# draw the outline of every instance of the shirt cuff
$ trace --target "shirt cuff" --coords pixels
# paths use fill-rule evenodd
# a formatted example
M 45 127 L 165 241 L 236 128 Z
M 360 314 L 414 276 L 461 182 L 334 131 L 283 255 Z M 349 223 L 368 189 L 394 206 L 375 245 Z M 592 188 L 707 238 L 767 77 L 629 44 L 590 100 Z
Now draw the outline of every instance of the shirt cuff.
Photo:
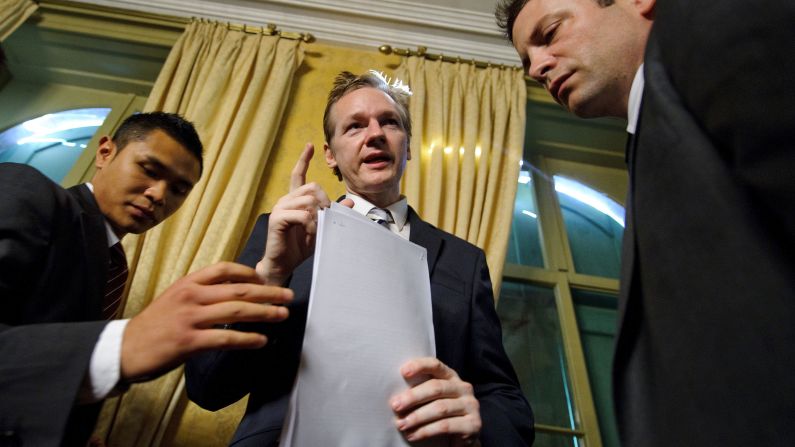
M 78 403 L 90 403 L 97 402 L 109 396 L 119 383 L 120 373 L 121 349 L 123 334 L 129 319 L 112 321 L 107 324 L 101 333 L 96 344 L 91 357 L 88 371 L 78 394 Z

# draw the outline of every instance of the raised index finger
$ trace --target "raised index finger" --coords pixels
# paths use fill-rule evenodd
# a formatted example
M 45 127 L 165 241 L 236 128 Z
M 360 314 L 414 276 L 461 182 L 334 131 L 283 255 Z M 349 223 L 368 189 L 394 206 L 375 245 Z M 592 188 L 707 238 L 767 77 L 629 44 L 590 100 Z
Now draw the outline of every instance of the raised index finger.
M 290 180 L 290 186 L 289 191 L 291 192 L 302 186 L 306 183 L 306 174 L 308 170 L 309 163 L 314 154 L 314 145 L 311 143 L 307 143 L 296 164 L 291 173 Z

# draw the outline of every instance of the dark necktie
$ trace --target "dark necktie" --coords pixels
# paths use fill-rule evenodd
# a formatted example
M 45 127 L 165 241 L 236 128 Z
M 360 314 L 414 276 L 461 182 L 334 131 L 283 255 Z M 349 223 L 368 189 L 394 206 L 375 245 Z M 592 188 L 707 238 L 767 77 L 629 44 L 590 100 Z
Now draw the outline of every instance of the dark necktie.
M 128 269 L 125 255 L 120 241 L 110 248 L 108 270 L 103 303 L 102 315 L 106 320 L 115 319 L 125 287 L 128 274 Z
M 368 212 L 366 216 L 378 224 L 387 229 L 391 231 L 389 227 L 389 223 L 392 222 L 392 217 L 390 211 L 375 207 Z

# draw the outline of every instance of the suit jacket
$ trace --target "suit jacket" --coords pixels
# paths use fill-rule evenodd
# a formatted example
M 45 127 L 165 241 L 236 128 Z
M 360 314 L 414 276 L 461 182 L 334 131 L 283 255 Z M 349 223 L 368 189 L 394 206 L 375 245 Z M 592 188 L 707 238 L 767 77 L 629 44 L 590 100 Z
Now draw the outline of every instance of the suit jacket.
M 795 83 L 791 82 L 795 67 L 795 3 L 788 1 L 747 2 L 739 0 L 669 0 L 657 2 L 655 21 L 645 54 L 645 86 L 637 137 L 629 146 L 630 192 L 628 223 L 625 235 L 619 330 L 614 367 L 615 404 L 621 437 L 624 446 L 782 446 L 795 444 L 792 422 L 795 418 L 795 160 Z
M 484 446 L 531 445 L 534 436 L 532 412 L 521 392 L 513 369 L 503 349 L 500 324 L 495 311 L 491 284 L 484 254 L 479 248 L 423 222 L 411 208 L 408 217 L 411 227 L 409 240 L 427 249 L 431 288 L 433 317 L 437 357 L 457 372 L 462 379 L 471 383 L 479 401 L 483 424 L 481 439 Z M 295 291 L 288 321 L 272 325 L 253 325 L 249 327 L 267 334 L 269 343 L 258 351 L 220 351 L 206 354 L 190 360 L 186 367 L 187 388 L 190 399 L 206 409 L 214 410 L 225 407 L 250 393 L 247 410 L 232 441 L 235 446 L 251 445 L 264 446 L 276 445 L 286 413 L 287 405 L 299 364 L 312 274 L 313 259 L 309 258 L 294 271 L 288 285 Z M 267 237 L 268 215 L 262 215 L 258 220 L 239 261 L 253 267 L 262 257 Z
M 104 221 L 92 194 L 84 184 L 65 190 L 31 167 L 4 162 L 0 166 L 0 296 L 0 386 L 0 445 L 83 445 L 92 430 L 99 404 L 75 406 L 75 401 L 97 339 L 107 322 L 102 320 L 101 307 L 108 261 L 107 237 Z

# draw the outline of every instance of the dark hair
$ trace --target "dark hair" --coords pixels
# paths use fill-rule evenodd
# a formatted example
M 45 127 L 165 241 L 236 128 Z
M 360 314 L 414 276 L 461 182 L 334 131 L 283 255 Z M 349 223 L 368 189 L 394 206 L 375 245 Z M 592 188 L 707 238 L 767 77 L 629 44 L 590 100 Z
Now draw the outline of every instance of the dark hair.
M 367 87 L 375 88 L 384 92 L 396 103 L 398 115 L 402 126 L 406 132 L 409 142 L 411 137 L 411 120 L 408 105 L 410 94 L 408 90 L 390 85 L 380 73 L 371 71 L 361 75 L 355 75 L 347 71 L 343 71 L 335 78 L 333 86 L 329 94 L 323 118 L 323 128 L 326 141 L 330 146 L 334 131 L 334 123 L 331 122 L 330 111 L 333 105 L 350 92 Z M 342 181 L 342 175 L 336 166 L 333 170 L 338 179 Z
M 112 139 L 120 152 L 131 141 L 143 141 L 153 130 L 160 130 L 164 132 L 183 146 L 198 160 L 201 175 L 203 168 L 203 146 L 193 124 L 177 114 L 163 112 L 136 113 L 125 119 L 113 135 Z
M 499 28 L 503 30 L 505 36 L 509 41 L 513 42 L 513 27 L 517 17 L 526 4 L 532 0 L 500 0 L 495 9 L 495 17 Z M 599 6 L 604 7 L 612 5 L 615 0 L 594 0 Z

